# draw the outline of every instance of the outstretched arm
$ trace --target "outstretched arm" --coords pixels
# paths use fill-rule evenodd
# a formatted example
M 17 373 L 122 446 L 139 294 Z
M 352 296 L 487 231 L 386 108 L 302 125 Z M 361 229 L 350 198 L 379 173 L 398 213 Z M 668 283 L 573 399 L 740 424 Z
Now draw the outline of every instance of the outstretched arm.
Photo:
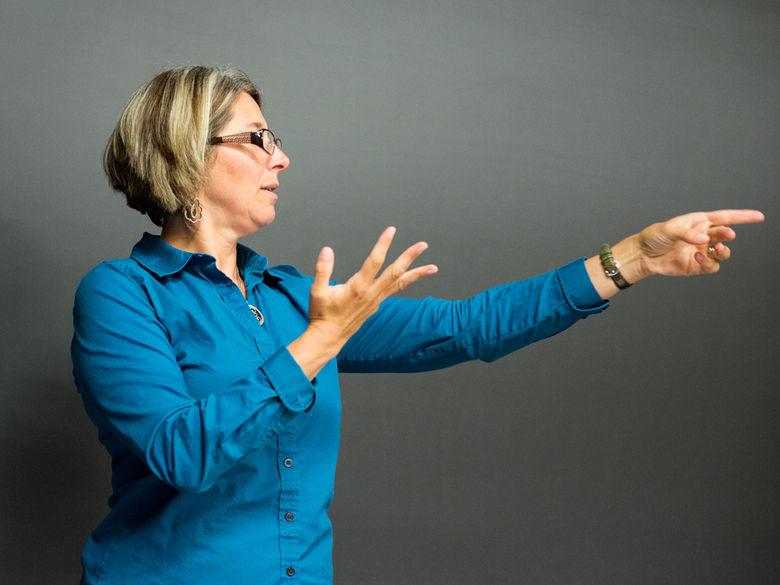
M 436 266 L 428 265 L 410 269 L 410 264 L 428 247 L 423 241 L 411 246 L 379 275 L 395 231 L 389 227 L 382 235 L 360 270 L 345 283 L 333 286 L 329 282 L 334 260 L 332 249 L 324 247 L 318 258 L 310 296 L 310 325 L 302 335 L 288 346 L 289 352 L 311 380 L 329 359 L 340 355 L 341 366 L 352 371 L 406 371 L 443 367 L 467 359 L 493 359 L 525 344 L 558 332 L 590 313 L 602 310 L 604 305 L 594 301 L 581 307 L 563 281 L 572 283 L 590 280 L 601 299 L 606 300 L 619 291 L 612 278 L 606 275 L 598 255 L 585 261 L 586 276 L 571 266 L 560 275 L 551 274 L 489 290 L 465 302 L 390 300 L 378 314 L 380 303 L 419 278 L 436 272 Z M 730 250 L 723 242 L 735 239 L 735 232 L 728 224 L 763 222 L 763 214 L 754 210 L 722 210 L 687 214 L 650 226 L 612 246 L 612 252 L 626 281 L 633 283 L 652 274 L 674 276 L 716 273 L 721 262 L 729 258 Z M 447 357 L 423 359 L 421 347 L 428 353 Z M 351 340 L 345 354 L 340 351 L 359 329 L 361 333 Z M 405 326 L 403 335 L 398 335 L 399 324 Z M 438 336 L 434 345 L 429 339 L 431 335 Z M 500 347 L 494 343 L 497 338 L 503 341 Z

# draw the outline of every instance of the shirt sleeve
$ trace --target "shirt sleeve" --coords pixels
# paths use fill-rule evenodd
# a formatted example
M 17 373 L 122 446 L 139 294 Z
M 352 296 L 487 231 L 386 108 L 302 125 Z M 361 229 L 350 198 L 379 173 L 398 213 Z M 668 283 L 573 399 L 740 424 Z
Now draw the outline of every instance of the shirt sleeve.
M 259 357 L 252 375 L 224 388 L 217 388 L 206 397 L 195 399 L 188 391 L 164 324 L 158 317 L 143 287 L 130 276 L 105 263 L 85 276 L 77 291 L 74 308 L 74 335 L 71 348 L 75 380 L 89 414 L 101 431 L 108 431 L 145 463 L 161 479 L 179 490 L 201 492 L 212 486 L 217 479 L 250 452 L 274 436 L 287 421 L 314 404 L 316 384 L 309 381 L 284 346 L 266 358 Z
M 447 301 L 428 297 L 424 299 L 389 298 L 383 302 L 379 309 L 343 347 L 338 357 L 339 370 L 345 372 L 409 372 L 439 369 L 469 360 L 493 361 L 519 348 L 562 331 L 587 316 L 604 310 L 609 304 L 598 295 L 586 272 L 583 258 L 546 274 L 488 289 L 464 301 Z

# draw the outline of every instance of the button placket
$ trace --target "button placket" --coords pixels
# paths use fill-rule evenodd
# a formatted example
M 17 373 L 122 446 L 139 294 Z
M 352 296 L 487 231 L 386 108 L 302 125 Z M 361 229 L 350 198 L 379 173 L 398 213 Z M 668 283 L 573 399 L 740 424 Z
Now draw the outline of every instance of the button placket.
M 287 577 L 287 583 L 292 579 L 296 582 L 300 577 L 298 564 L 300 559 L 298 522 L 295 521 L 299 508 L 300 470 L 297 449 L 297 427 L 295 419 L 287 423 L 277 437 L 278 445 L 278 460 L 280 480 L 279 520 L 280 547 L 282 568 Z
M 244 325 L 251 334 L 261 355 L 265 355 L 269 356 L 278 350 L 280 345 L 273 335 L 268 325 L 268 308 L 266 305 L 266 301 L 256 286 L 252 291 L 248 291 L 247 299 L 242 298 L 243 306 L 241 310 L 241 315 Z

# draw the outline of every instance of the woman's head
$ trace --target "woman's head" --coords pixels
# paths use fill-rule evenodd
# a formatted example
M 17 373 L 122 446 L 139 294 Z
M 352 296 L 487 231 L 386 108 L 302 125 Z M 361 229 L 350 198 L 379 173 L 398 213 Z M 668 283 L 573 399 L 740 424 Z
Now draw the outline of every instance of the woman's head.
M 107 144 L 104 155 L 104 168 L 112 187 L 125 194 L 129 206 L 149 216 L 155 224 L 162 226 L 165 217 L 190 208 L 197 192 L 206 177 L 206 169 L 213 147 L 209 145 L 209 138 L 217 135 L 230 118 L 233 104 L 241 93 L 246 92 L 260 107 L 261 99 L 259 91 L 246 75 L 238 70 L 196 66 L 187 66 L 164 71 L 136 91 L 125 108 Z

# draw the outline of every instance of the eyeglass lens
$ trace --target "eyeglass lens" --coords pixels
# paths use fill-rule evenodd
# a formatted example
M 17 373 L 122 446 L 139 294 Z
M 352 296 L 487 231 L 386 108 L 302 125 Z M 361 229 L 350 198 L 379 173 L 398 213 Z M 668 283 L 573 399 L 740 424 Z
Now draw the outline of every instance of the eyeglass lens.
M 272 131 L 266 129 L 257 132 L 254 136 L 260 135 L 262 142 L 260 145 L 268 154 L 273 154 L 276 146 L 278 145 L 281 146 L 281 140 L 275 137 Z M 253 142 L 257 143 L 254 139 Z

